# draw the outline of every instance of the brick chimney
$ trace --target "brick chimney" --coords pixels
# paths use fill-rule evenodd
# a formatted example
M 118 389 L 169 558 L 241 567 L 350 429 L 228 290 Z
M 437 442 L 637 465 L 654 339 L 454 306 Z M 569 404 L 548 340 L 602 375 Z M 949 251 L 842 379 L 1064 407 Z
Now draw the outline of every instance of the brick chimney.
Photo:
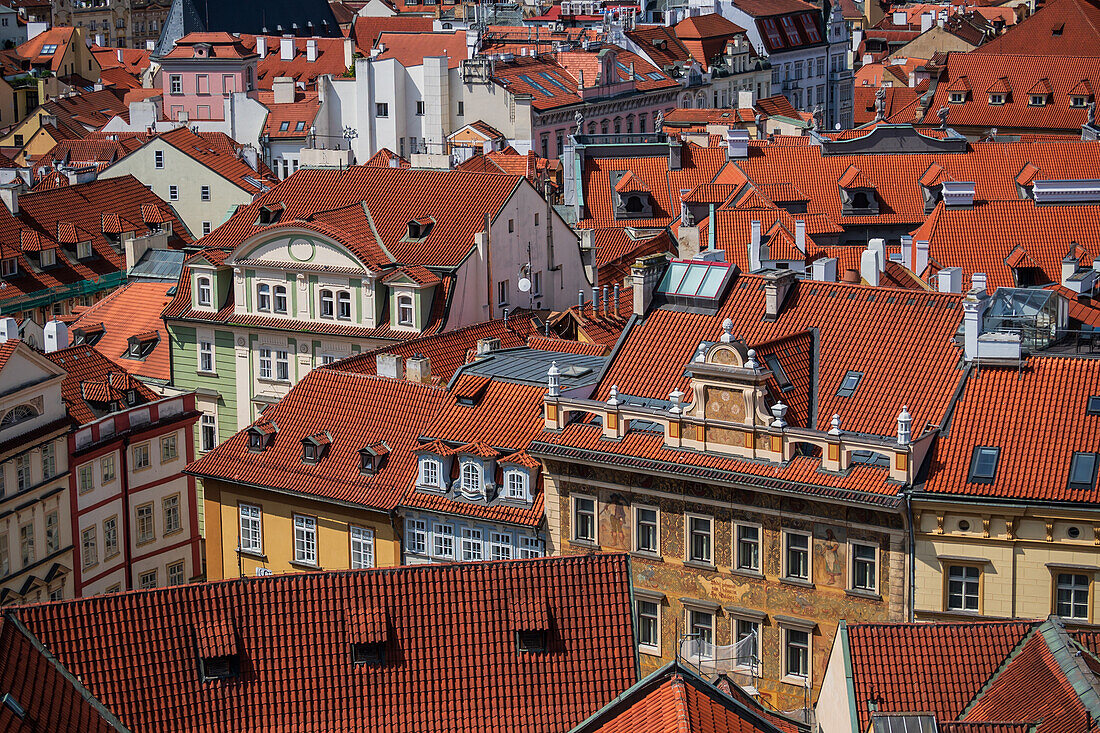
M 796 274 L 794 270 L 778 270 L 766 272 L 763 276 L 765 280 L 765 308 L 764 321 L 774 321 L 778 319 L 794 284 Z

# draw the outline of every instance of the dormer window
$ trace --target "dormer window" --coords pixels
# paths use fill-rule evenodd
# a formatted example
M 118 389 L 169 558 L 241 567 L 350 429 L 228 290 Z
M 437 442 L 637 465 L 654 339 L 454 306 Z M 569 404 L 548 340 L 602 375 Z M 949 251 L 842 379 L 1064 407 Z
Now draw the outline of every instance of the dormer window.
M 650 218 L 654 216 L 651 191 L 647 184 L 635 176 L 630 170 L 611 173 L 611 180 L 614 188 L 615 214 L 616 218 Z
M 384 666 L 386 659 L 386 644 L 389 634 L 388 615 L 384 605 L 368 605 L 367 607 L 351 610 L 346 619 L 346 623 L 352 663 L 356 665 L 371 666 Z
M 126 401 L 128 405 L 132 405 L 136 404 L 137 400 L 137 393 L 135 389 L 131 389 L 126 391 Z
M 548 633 L 544 630 L 527 630 L 516 632 L 517 644 L 517 651 L 525 653 L 535 653 L 547 651 L 547 641 Z
M 278 430 L 276 423 L 266 419 L 248 428 L 248 450 L 251 452 L 263 452 L 272 442 Z
M 510 469 L 505 472 L 503 498 L 518 501 L 527 501 L 529 496 L 529 476 L 526 471 L 518 469 Z
M 397 315 L 398 325 L 411 327 L 415 327 L 415 313 L 413 297 L 408 294 L 397 295 Z
M 196 642 L 200 676 L 203 681 L 223 680 L 235 677 L 239 671 L 239 656 L 236 635 L 232 624 L 226 619 L 199 624 L 196 630 Z
M 1070 106 L 1074 108 L 1083 108 L 1087 106 L 1088 100 L 1086 96 L 1080 95 L 1072 95 L 1070 98 Z
M 303 452 L 303 462 L 309 464 L 317 464 L 326 455 L 331 444 L 331 436 L 326 430 L 307 437 L 302 440 Z
M 388 456 L 389 449 L 385 442 L 377 442 L 360 450 L 360 473 L 363 475 L 372 475 L 378 472 L 384 465 Z
M 463 494 L 469 497 L 475 497 L 481 495 L 482 491 L 482 468 L 478 463 L 469 460 L 462 462 L 460 482 L 460 489 Z
M 260 206 L 257 222 L 258 225 L 270 225 L 278 222 L 282 214 L 282 206 L 274 207 Z
M 91 241 L 87 242 L 77 242 L 76 248 L 77 258 L 80 260 L 85 260 L 91 258 L 93 255 L 93 249 Z
M 56 265 L 56 252 L 52 249 L 45 249 L 40 252 L 40 266 L 43 268 L 48 268 Z
M 1043 94 L 1032 94 L 1029 98 L 1029 106 L 1046 106 L 1048 99 L 1047 95 Z
M 410 220 L 407 225 L 407 235 L 408 239 L 422 239 L 428 235 L 433 225 L 433 220 L 429 218 L 423 218 L 415 220 Z
M 204 276 L 197 279 L 197 302 L 199 306 L 206 307 L 213 307 L 213 296 L 212 283 L 210 278 Z
M 7 278 L 11 278 L 17 276 L 19 273 L 18 259 L 14 257 L 10 257 L 0 261 L 0 276 Z
M 956 104 L 960 104 L 965 102 L 966 97 L 966 93 L 963 91 L 952 91 L 949 95 L 949 103 Z
M 379 667 L 385 665 L 385 648 L 383 643 L 358 643 L 352 645 L 353 664 L 374 667 Z
M 419 470 L 418 485 L 428 488 L 437 489 L 442 488 L 441 475 L 441 464 L 439 460 L 431 456 L 421 456 L 419 463 Z
M 1005 95 L 1000 93 L 991 93 L 989 96 L 989 105 L 1002 105 L 1005 103 L 1006 99 Z

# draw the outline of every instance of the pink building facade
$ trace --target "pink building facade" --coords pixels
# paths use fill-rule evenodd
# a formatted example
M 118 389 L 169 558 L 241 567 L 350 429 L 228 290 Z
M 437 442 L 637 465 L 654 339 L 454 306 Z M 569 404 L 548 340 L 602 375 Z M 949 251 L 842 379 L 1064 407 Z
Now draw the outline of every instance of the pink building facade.
M 172 120 L 223 119 L 223 100 L 233 93 L 253 91 L 256 87 L 258 54 L 243 44 L 241 39 L 227 33 L 192 33 L 181 38 L 171 52 L 160 58 L 161 70 L 159 74 L 164 102 L 164 112 Z

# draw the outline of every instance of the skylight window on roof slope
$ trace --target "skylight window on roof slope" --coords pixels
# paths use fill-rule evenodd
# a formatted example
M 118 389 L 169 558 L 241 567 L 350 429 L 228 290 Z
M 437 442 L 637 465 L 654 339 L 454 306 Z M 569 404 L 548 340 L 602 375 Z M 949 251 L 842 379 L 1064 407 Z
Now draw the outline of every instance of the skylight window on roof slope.
M 1100 464 L 1100 454 L 1092 452 L 1074 452 L 1071 462 L 1068 485 L 1070 489 L 1090 491 L 1096 488 L 1097 469 Z
M 555 77 L 547 72 L 543 71 L 538 74 L 564 92 L 570 93 L 570 89 Z
M 968 478 L 968 483 L 993 483 L 999 461 L 1000 447 L 976 446 L 973 451 Z
M 1093 395 L 1088 398 L 1086 413 L 1088 415 L 1100 415 L 1100 395 Z
M 537 82 L 527 75 L 520 75 L 517 77 L 547 97 L 553 97 L 555 94 Z
M 853 395 L 857 388 L 863 375 L 861 372 L 852 371 L 848 371 L 844 377 L 837 391 L 837 396 L 848 397 Z

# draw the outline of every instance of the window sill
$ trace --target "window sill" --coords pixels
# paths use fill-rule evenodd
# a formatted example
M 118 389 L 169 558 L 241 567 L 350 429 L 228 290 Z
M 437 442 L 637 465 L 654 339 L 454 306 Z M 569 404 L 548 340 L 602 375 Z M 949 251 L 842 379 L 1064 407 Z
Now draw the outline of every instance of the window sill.
M 660 554 L 643 551 L 636 551 L 638 550 L 629 552 L 629 556 L 654 562 L 664 562 L 664 558 Z
M 155 537 L 137 541 L 136 544 L 139 547 L 145 546 L 150 544 L 156 541 Z
M 796 686 L 801 688 L 805 688 L 809 686 L 809 680 L 807 677 L 803 677 L 792 675 L 785 675 L 780 680 L 781 683 Z
M 846 589 L 845 591 L 846 595 L 878 601 L 882 601 L 882 596 L 878 593 L 873 591 L 857 589 Z
M 278 385 L 290 385 L 291 383 L 290 379 L 281 379 L 265 377 L 256 377 L 257 381 L 267 384 Z
M 109 555 L 105 555 L 104 559 L 104 563 L 115 558 L 119 556 L 120 552 L 116 551 L 115 552 Z
M 783 577 L 779 579 L 781 583 L 809 589 L 814 589 L 815 585 L 813 582 L 801 579 Z
M 656 647 L 646 646 L 639 644 L 638 649 L 639 653 L 651 656 L 660 657 L 662 656 L 661 650 Z
M 763 580 L 765 577 L 762 572 L 755 570 L 736 568 L 731 568 L 729 572 L 733 575 Z
M 183 529 L 182 527 L 166 532 L 162 535 L 165 538 L 171 537 L 178 534 L 182 533 Z
M 266 554 L 251 550 L 241 549 L 237 548 L 236 552 L 243 557 L 248 557 L 266 562 L 268 561 Z
M 962 610 L 946 609 L 941 612 L 942 614 L 963 619 L 973 619 L 982 618 L 985 616 L 979 611 L 970 611 Z
M 601 550 L 599 543 L 590 540 L 578 539 L 573 539 L 569 541 L 570 546 L 581 547 L 586 549 Z
M 715 572 L 717 571 L 717 566 L 709 562 L 693 560 L 685 560 L 683 564 L 687 567 Z
M 196 374 L 200 376 L 208 376 L 217 377 L 219 373 L 212 371 L 196 370 Z
M 292 560 L 289 563 L 291 566 L 306 570 L 317 571 L 323 569 L 318 564 L 304 561 Z

